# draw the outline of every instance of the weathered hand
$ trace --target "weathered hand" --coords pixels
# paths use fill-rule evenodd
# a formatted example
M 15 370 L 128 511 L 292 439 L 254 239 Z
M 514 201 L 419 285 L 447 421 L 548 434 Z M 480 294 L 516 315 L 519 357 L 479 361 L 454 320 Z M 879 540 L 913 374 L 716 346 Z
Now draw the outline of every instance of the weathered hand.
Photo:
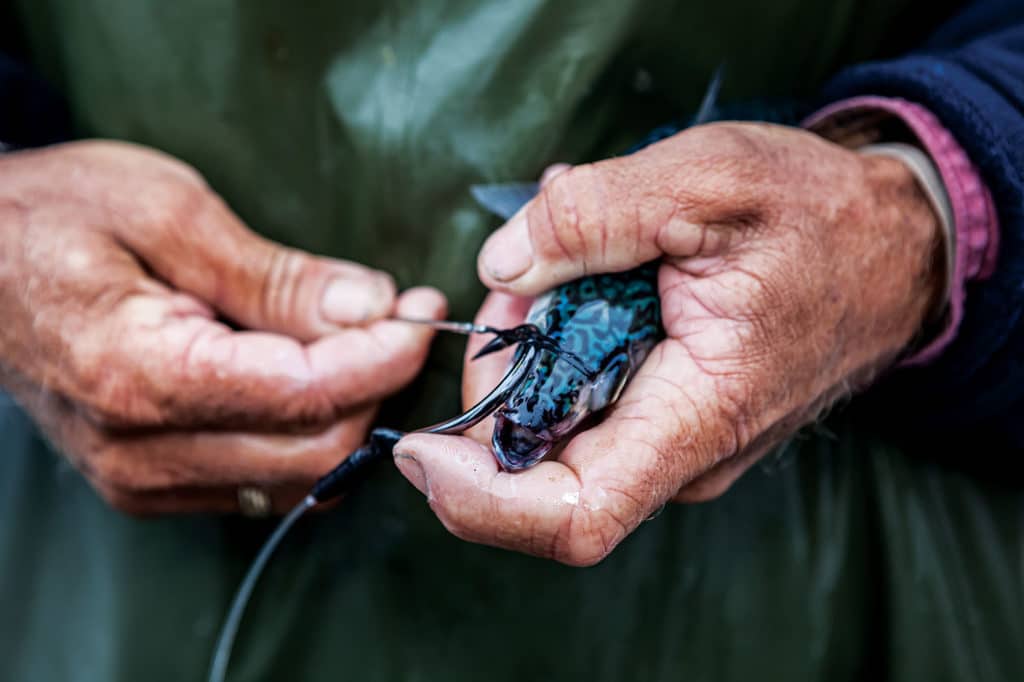
M 731 123 L 695 127 L 631 156 L 570 169 L 546 183 L 540 195 L 490 238 L 480 256 L 480 277 L 494 291 L 480 312 L 481 322 L 503 326 L 521 321 L 531 296 L 586 273 L 623 270 L 660 257 L 659 285 L 667 339 L 658 346 L 601 424 L 574 437 L 558 458 L 515 475 L 499 471 L 488 447 L 469 438 L 413 435 L 396 447 L 396 464 L 426 498 L 444 525 L 460 537 L 585 566 L 603 559 L 630 531 L 669 500 L 700 501 L 718 496 L 760 456 L 842 394 L 861 388 L 892 362 L 914 337 L 941 288 L 932 264 L 938 251 L 937 220 L 909 171 L 898 160 L 858 155 L 800 130 L 768 125 Z M 469 403 L 487 391 L 504 369 L 502 358 L 468 365 L 463 390 Z
M 418 316 L 443 314 L 444 301 L 434 290 L 411 290 L 396 300 L 391 278 L 358 265 L 316 257 L 277 245 L 250 233 L 190 167 L 153 151 L 117 143 L 89 142 L 0 156 L 0 380 L 113 506 L 134 513 L 236 510 L 239 484 L 267 486 L 278 511 L 291 505 L 320 476 L 362 441 L 379 399 L 412 379 L 425 358 L 431 333 L 423 327 L 373 320 L 393 311 Z M 217 319 L 220 314 L 247 331 L 236 331 Z

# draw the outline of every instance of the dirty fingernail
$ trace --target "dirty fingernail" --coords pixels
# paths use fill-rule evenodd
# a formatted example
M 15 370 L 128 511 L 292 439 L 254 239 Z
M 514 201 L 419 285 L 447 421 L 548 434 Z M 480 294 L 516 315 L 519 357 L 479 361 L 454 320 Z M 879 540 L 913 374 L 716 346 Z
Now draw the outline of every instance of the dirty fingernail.
M 524 211 L 520 211 L 485 243 L 481 256 L 483 267 L 492 278 L 501 282 L 507 282 L 522 276 L 533 265 L 533 258 L 526 219 Z
M 427 495 L 428 491 L 425 473 L 420 463 L 416 460 L 414 456 L 406 452 L 401 452 L 396 450 L 394 453 L 394 460 L 397 467 L 410 483 L 419 490 L 422 494 Z
M 390 303 L 384 287 L 373 283 L 342 277 L 338 277 L 328 284 L 324 291 L 321 302 L 321 313 L 324 319 L 337 324 L 346 324 L 362 322 L 385 311 Z

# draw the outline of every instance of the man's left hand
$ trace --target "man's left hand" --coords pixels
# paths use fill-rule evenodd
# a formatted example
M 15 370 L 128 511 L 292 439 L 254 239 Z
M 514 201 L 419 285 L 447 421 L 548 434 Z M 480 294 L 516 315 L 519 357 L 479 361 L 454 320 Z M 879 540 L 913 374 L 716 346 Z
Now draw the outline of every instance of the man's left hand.
M 897 160 L 854 153 L 801 130 L 761 124 L 722 123 L 696 127 L 629 156 L 567 170 L 546 182 L 539 195 L 488 240 L 479 259 L 480 278 L 493 290 L 477 319 L 500 327 L 520 322 L 532 296 L 582 275 L 625 270 L 660 257 L 659 286 L 666 337 L 599 425 L 575 436 L 557 458 L 520 473 L 502 472 L 487 445 L 467 437 L 411 435 L 396 446 L 396 464 L 421 492 L 444 525 L 457 536 L 582 566 L 599 562 L 636 527 L 669 500 L 702 501 L 718 496 L 761 456 L 843 394 L 862 388 L 893 362 L 915 337 L 941 291 L 941 272 L 935 272 L 939 244 L 937 220 L 910 171 Z M 463 397 L 471 404 L 493 387 L 505 368 L 502 358 L 488 358 L 466 366 Z M 487 431 L 472 434 L 486 443 Z

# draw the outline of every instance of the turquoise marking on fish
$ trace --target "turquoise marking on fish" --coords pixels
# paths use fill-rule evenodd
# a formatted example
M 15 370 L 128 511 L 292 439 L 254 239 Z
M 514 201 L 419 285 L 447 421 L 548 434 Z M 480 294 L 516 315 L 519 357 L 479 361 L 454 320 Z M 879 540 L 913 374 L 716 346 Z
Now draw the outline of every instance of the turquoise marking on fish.
M 657 282 L 658 262 L 652 262 L 626 272 L 587 276 L 557 287 L 536 300 L 524 321 L 535 328 L 545 343 L 542 347 L 528 339 L 522 340 L 512 363 L 515 367 L 529 347 L 536 353 L 532 366 L 496 411 L 491 444 L 501 467 L 512 472 L 533 466 L 573 434 L 585 420 L 615 402 L 653 348 L 663 337 Z M 537 183 L 509 183 L 473 187 L 473 197 L 484 207 L 507 220 L 539 192 Z M 480 354 L 495 351 L 510 344 L 500 336 L 483 348 Z
M 557 345 L 558 350 L 540 348 L 531 370 L 496 412 L 492 444 L 497 459 L 506 470 L 520 470 L 533 465 L 576 432 L 589 415 L 599 412 L 616 401 L 655 345 L 663 338 L 657 283 L 657 263 L 650 263 L 627 272 L 584 277 L 556 288 L 535 302 L 525 320 Z M 582 369 L 565 354 L 582 362 Z M 527 352 L 522 345 L 517 353 Z
M 496 412 L 491 444 L 498 460 L 506 470 L 520 470 L 534 465 L 573 435 L 587 418 L 614 404 L 655 345 L 664 338 L 657 281 L 659 263 L 655 261 L 626 272 L 589 276 L 564 284 L 537 299 L 527 316 L 526 323 L 534 326 L 547 341 L 547 348 L 522 341 L 512 364 L 517 366 L 529 347 L 536 355 L 532 366 Z M 508 183 L 472 186 L 471 193 L 481 206 L 507 221 L 539 192 L 538 183 Z M 692 124 L 704 123 L 714 115 L 723 72 L 721 67 L 715 73 Z M 500 337 L 484 348 L 484 354 L 507 345 Z

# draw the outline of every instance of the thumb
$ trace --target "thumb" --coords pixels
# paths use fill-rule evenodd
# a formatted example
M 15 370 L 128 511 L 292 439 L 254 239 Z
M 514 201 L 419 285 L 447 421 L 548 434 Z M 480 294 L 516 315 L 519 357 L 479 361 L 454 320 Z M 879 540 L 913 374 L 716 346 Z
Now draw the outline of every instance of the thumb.
M 634 191 L 624 183 L 622 164 L 616 160 L 568 168 L 547 180 L 536 197 L 490 237 L 482 249 L 478 264 L 480 278 L 489 288 L 522 296 L 538 294 L 560 283 L 574 279 L 589 273 L 625 270 L 662 255 L 653 240 L 639 236 L 638 213 L 630 208 L 628 212 L 623 209 L 632 203 Z
M 486 241 L 478 261 L 478 272 L 483 283 L 491 289 L 521 296 L 534 296 L 554 286 L 587 274 L 624 271 L 664 255 L 689 256 L 702 250 L 704 228 L 698 220 L 693 194 L 684 194 L 678 187 L 685 187 L 687 172 L 679 168 L 679 160 L 656 145 L 633 155 L 569 168 L 546 180 L 537 196 Z
M 304 341 L 310 341 L 336 332 L 341 328 L 385 316 L 393 308 L 396 292 L 390 275 L 353 263 L 320 257 L 275 243 L 253 233 L 210 190 L 204 190 L 208 196 L 193 199 L 189 211 L 183 216 L 170 215 L 156 224 L 143 241 L 137 233 L 119 235 L 160 277 L 174 286 L 199 298 L 233 321 L 247 328 L 283 333 Z

